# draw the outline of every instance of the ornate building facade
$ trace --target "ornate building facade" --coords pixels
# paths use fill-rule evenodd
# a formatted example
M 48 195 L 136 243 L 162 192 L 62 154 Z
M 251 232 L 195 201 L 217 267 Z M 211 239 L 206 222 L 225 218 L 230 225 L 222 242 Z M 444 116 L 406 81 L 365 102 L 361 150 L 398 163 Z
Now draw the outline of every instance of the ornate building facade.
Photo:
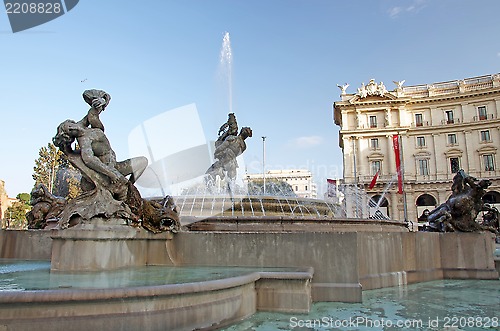
M 317 198 L 317 188 L 313 178 L 312 174 L 309 170 L 305 169 L 282 169 L 280 170 L 268 170 L 265 175 L 267 180 L 276 180 L 284 182 L 289 184 L 296 196 L 303 198 Z M 246 174 L 246 182 L 253 180 L 263 180 L 263 174 Z
M 347 93 L 348 84 L 341 86 L 341 100 L 334 103 L 334 123 L 340 127 L 339 142 L 343 152 L 344 171 L 343 184 L 365 190 L 368 195 L 370 208 L 376 206 L 389 218 L 416 222 L 426 209 L 431 210 L 445 201 L 451 194 L 451 181 L 460 168 L 473 177 L 491 179 L 492 183 L 484 200 L 498 207 L 500 203 L 500 165 L 497 154 L 500 143 L 500 73 L 452 81 L 413 86 L 404 86 L 404 81 L 394 82 L 396 88 L 389 92 L 382 82 L 377 83 L 372 79 L 367 85 L 363 83 L 356 93 Z

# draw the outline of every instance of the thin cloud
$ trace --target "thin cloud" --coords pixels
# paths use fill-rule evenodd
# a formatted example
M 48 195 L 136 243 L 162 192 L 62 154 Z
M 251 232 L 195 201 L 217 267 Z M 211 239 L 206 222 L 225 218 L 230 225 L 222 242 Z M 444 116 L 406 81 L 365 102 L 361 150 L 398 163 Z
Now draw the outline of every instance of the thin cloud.
M 323 142 L 323 138 L 319 136 L 302 136 L 304 137 L 299 137 L 291 141 L 291 145 L 298 148 L 308 148 L 319 145 Z
M 417 13 L 426 6 L 426 0 L 414 0 L 406 6 L 397 6 L 391 7 L 388 11 L 388 13 L 391 18 L 395 18 L 400 16 L 400 14 L 407 13 Z
M 388 12 L 389 12 L 389 16 L 392 18 L 397 17 L 402 10 L 402 8 L 400 7 L 392 7 L 394 8 L 390 8 Z

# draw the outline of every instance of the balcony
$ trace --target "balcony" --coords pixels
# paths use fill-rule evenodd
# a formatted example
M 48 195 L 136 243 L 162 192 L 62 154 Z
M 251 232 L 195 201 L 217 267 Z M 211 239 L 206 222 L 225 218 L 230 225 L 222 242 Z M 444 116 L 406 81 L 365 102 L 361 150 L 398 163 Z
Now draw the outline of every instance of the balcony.
M 484 114 L 480 115 L 477 115 L 473 117 L 473 120 L 474 122 L 486 120 L 491 120 L 496 119 L 496 115 L 494 114 Z
M 442 126 L 443 125 L 450 124 L 459 124 L 461 122 L 460 119 L 456 118 L 452 119 L 446 119 L 441 121 Z
M 429 121 L 422 121 L 420 122 L 412 122 L 412 127 L 421 127 L 428 126 L 430 125 Z

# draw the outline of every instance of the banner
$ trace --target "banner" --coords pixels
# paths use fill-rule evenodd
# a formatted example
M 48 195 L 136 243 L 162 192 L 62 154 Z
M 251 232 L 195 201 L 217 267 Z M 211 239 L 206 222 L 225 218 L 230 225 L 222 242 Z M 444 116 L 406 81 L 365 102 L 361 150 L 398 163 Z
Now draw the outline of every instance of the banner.
M 373 188 L 375 185 L 379 175 L 380 169 L 374 176 L 370 183 L 368 188 L 370 189 L 374 189 Z
M 334 179 L 327 179 L 327 196 L 330 197 L 336 197 L 337 194 L 336 193 L 337 190 L 336 185 L 336 180 Z
M 393 135 L 393 144 L 395 155 L 396 168 L 398 181 L 398 193 L 401 194 L 403 193 L 403 184 L 402 175 L 403 177 L 401 166 L 401 153 L 399 141 L 399 135 Z

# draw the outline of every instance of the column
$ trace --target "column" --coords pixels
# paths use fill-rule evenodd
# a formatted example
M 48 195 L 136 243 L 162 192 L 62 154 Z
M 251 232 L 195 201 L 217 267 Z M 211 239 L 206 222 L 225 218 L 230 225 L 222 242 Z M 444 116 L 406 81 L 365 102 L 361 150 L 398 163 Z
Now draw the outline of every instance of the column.
M 461 122 L 467 122 L 472 121 L 475 115 L 475 112 L 473 111 L 469 112 L 468 109 L 469 105 L 466 103 L 462 103 L 460 104 L 461 108 Z M 472 117 L 470 118 L 466 118 L 466 116 L 468 113 L 470 117 L 472 114 Z
M 389 108 L 385 109 L 385 121 L 386 123 L 385 122 L 386 127 L 392 127 L 392 121 L 391 110 L 392 109 Z
M 440 167 L 438 169 L 438 156 L 436 146 L 436 140 L 439 139 L 440 139 L 441 135 L 439 134 L 433 133 L 432 135 L 431 133 L 433 147 L 432 151 L 433 155 L 432 160 L 433 158 L 433 166 L 435 170 L 436 177 L 434 178 L 435 180 L 439 179 L 440 171 L 441 170 Z M 441 159 L 442 159 L 441 155 L 440 158 Z
M 472 132 L 471 130 L 464 130 L 463 132 L 465 137 L 464 152 L 465 156 L 463 157 L 463 161 L 465 161 L 465 163 L 462 168 L 465 169 L 463 170 L 468 169 L 468 171 L 465 171 L 470 174 L 476 172 L 475 163 L 473 159 L 471 159 L 475 157 L 474 148 L 474 147 L 469 145 L 473 140 L 471 136 Z

